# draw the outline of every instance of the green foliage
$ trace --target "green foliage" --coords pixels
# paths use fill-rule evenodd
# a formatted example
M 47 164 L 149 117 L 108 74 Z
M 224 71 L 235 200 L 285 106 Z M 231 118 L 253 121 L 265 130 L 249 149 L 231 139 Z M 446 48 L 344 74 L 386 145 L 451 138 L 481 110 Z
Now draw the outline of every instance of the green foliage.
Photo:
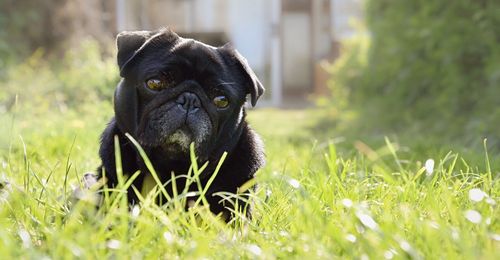
M 496 1 L 461 0 L 455 1 L 403 1 L 376 0 L 367 2 L 367 23 L 371 36 L 371 44 L 366 57 L 358 58 L 364 53 L 355 48 L 334 66 L 332 90 L 334 97 L 341 86 L 350 92 L 349 101 L 352 106 L 360 111 L 360 121 L 376 129 L 390 129 L 403 130 L 420 123 L 422 132 L 440 131 L 449 135 L 466 136 L 473 133 L 481 137 L 488 136 L 497 139 L 500 135 L 496 128 L 500 123 L 500 108 L 498 99 L 500 92 L 500 2 Z M 358 60 L 366 58 L 368 62 L 345 62 L 351 58 Z M 358 48 L 365 45 L 363 41 L 356 43 Z
M 76 107 L 87 102 L 94 102 L 100 100 L 110 100 L 115 86 L 118 81 L 118 75 L 115 60 L 111 58 L 102 58 L 99 45 L 94 41 L 83 41 L 78 47 L 66 52 L 62 59 L 54 60 L 47 60 L 40 49 L 32 54 L 29 58 L 22 63 L 9 66 L 1 76 L 0 87 L 0 110 L 11 110 L 17 105 L 32 109 L 34 113 L 46 113 L 54 109 L 64 110 L 70 107 Z
M 341 50 L 342 54 L 334 63 L 327 67 L 327 69 L 332 76 L 329 80 L 328 83 L 331 93 L 331 100 L 336 108 L 343 110 L 348 109 L 351 104 L 350 99 L 353 92 L 357 91 L 357 87 L 367 65 L 367 56 L 370 45 L 370 38 L 366 33 L 362 33 L 354 37 L 346 40 L 342 43 Z
M 64 37 L 56 29 L 66 25 L 57 23 L 59 13 L 56 7 L 64 4 L 65 0 L 46 0 L 42 1 L 20 0 L 1 0 L 0 3 L 0 40 L 0 60 L 5 64 L 0 64 L 0 68 L 13 61 L 15 61 L 28 55 L 32 52 L 39 48 L 43 48 L 47 49 L 56 47 L 60 44 Z

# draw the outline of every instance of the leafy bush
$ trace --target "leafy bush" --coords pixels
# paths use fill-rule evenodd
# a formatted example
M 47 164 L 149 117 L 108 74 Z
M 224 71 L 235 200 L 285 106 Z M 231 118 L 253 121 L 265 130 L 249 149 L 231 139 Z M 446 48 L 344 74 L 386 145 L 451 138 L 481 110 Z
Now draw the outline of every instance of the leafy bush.
M 114 32 L 110 23 L 112 21 L 107 14 L 113 7 L 112 1 L 92 0 L 45 0 L 41 1 L 25 0 L 0 0 L 0 68 L 10 66 L 12 62 L 18 62 L 25 59 L 38 49 L 43 49 L 46 56 L 53 56 L 60 57 L 64 50 L 77 45 L 83 39 L 91 38 L 97 40 L 104 45 L 113 37 Z
M 98 100 L 111 100 L 114 87 L 119 79 L 114 58 L 102 57 L 99 45 L 94 41 L 83 41 L 79 47 L 68 51 L 61 60 L 47 60 L 41 50 L 36 51 L 26 60 L 20 64 L 9 66 L 1 77 L 0 84 L 0 110 L 10 110 L 16 101 L 24 108 L 32 108 L 34 113 L 43 113 L 51 109 L 64 110 L 68 107 L 75 107 L 85 102 L 94 102 Z
M 326 69 L 333 76 L 329 79 L 328 84 L 331 94 L 330 100 L 338 110 L 343 110 L 348 109 L 351 104 L 352 93 L 356 90 L 356 86 L 360 85 L 359 81 L 362 77 L 367 64 L 367 56 L 371 41 L 368 34 L 363 32 L 358 35 L 342 42 L 341 51 L 342 55 L 336 59 L 334 63 L 329 65 Z
M 345 62 L 350 59 L 364 60 L 363 52 L 359 52 L 360 43 L 336 63 L 333 67 L 333 82 L 330 86 L 334 95 L 343 87 L 350 93 L 349 100 L 354 107 L 359 109 L 363 122 L 379 128 L 405 129 L 417 123 L 435 130 L 445 130 L 449 133 L 454 132 L 458 136 L 481 133 L 485 136 L 499 136 L 496 126 L 500 124 L 500 108 L 499 104 L 500 90 L 500 25 L 500 1 L 459 0 L 455 1 L 400 1 L 379 0 L 367 2 L 367 24 L 372 37 L 370 47 L 366 56 L 367 62 Z

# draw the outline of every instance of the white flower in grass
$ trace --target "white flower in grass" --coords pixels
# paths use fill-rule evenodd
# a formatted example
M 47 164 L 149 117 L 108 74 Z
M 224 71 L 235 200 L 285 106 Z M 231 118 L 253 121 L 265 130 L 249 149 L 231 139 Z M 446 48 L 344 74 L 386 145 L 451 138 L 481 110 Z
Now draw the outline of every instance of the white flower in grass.
M 116 240 L 112 239 L 114 240 L 109 240 L 107 243 L 107 247 L 111 249 L 118 249 L 122 246 L 121 245 L 120 241 Z
M 423 259 L 418 251 L 414 248 L 412 246 L 409 242 L 403 239 L 402 239 L 400 240 L 399 241 L 399 245 L 401 249 L 407 253 L 410 257 L 410 259 Z
M 426 174 L 427 176 L 431 176 L 432 175 L 434 171 L 434 167 L 435 163 L 433 159 L 429 159 L 425 162 L 425 166 Z
M 298 189 L 300 186 L 300 182 L 298 180 L 294 179 L 291 179 L 288 181 L 291 186 L 296 189 Z
M 498 234 L 490 234 L 490 236 L 493 240 L 498 241 L 500 241 L 500 235 Z
M 404 240 L 401 240 L 399 243 L 399 245 L 403 251 L 404 251 L 410 254 L 414 252 L 414 249 L 413 248 L 408 241 Z
M 164 232 L 163 235 L 164 238 L 168 245 L 169 244 L 173 244 L 174 242 L 174 238 L 173 234 L 167 231 L 168 232 Z
M 362 224 L 367 227 L 373 230 L 377 230 L 378 229 L 378 225 L 373 218 L 369 215 L 361 212 L 357 212 L 356 215 Z
M 435 229 L 439 229 L 440 227 L 440 226 L 437 222 L 433 221 L 429 221 L 431 222 L 428 222 L 429 226 Z
M 482 218 L 481 214 L 475 210 L 467 210 L 465 213 L 465 217 L 471 222 L 475 224 L 479 224 L 481 222 Z
M 400 245 L 401 249 L 407 252 L 411 251 L 412 249 L 411 245 L 406 241 L 404 240 L 400 242 Z
M 131 214 L 132 218 L 136 219 L 139 216 L 140 212 L 140 207 L 138 205 L 134 205 L 134 207 L 132 209 Z
M 355 235 L 351 234 L 347 234 L 349 235 L 346 235 L 345 239 L 346 237 L 346 241 L 347 240 L 350 242 L 355 243 L 357 239 Z
M 496 205 L 496 201 L 492 198 L 488 197 L 488 199 L 487 197 L 485 201 L 487 201 L 485 202 L 491 205 Z
M 19 237 L 21 238 L 22 242 L 24 248 L 27 248 L 31 247 L 31 238 L 30 233 L 23 229 L 20 229 L 18 232 Z
M 252 244 L 250 245 L 248 245 L 247 250 L 253 254 L 257 256 L 260 256 L 262 254 L 262 250 L 259 246 Z
M 389 250 L 388 250 L 384 252 L 384 258 L 387 259 L 393 259 L 394 255 L 394 253 Z
M 341 201 L 344 207 L 349 208 L 350 208 L 354 205 L 353 204 L 352 200 L 345 198 L 346 199 L 342 199 L 342 201 Z
M 283 230 L 279 232 L 280 236 L 284 237 L 288 237 L 291 235 L 286 231 Z
M 451 230 L 451 235 L 452 239 L 455 239 L 453 240 L 458 241 L 460 239 L 460 235 L 458 231 L 458 229 L 453 227 Z
M 471 201 L 478 202 L 482 201 L 486 196 L 487 198 L 487 194 L 480 189 L 476 188 L 469 190 L 469 198 Z

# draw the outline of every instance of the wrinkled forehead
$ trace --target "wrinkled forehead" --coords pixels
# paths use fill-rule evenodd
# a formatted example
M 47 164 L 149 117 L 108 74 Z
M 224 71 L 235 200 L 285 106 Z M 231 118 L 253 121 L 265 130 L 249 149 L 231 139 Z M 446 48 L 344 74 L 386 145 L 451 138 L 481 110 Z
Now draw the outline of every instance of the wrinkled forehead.
M 191 39 L 185 39 L 181 38 L 173 45 L 154 46 L 156 47 L 149 50 L 140 64 L 139 73 L 144 74 L 138 76 L 144 78 L 148 75 L 169 70 L 182 70 L 182 75 L 187 76 L 208 78 L 217 76 L 219 78 L 230 78 L 229 69 L 217 48 Z
M 173 55 L 181 56 L 191 60 L 203 60 L 210 61 L 214 63 L 222 63 L 222 58 L 221 58 L 217 48 L 203 43 L 192 39 L 179 38 L 179 39 L 170 49 L 170 53 Z

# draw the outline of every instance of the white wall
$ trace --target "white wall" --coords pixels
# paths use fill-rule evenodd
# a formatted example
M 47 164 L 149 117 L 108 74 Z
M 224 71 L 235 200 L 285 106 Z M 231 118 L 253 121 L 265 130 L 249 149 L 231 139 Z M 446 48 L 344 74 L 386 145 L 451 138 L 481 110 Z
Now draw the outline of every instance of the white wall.
M 268 7 L 268 0 L 227 0 L 228 5 L 227 12 L 228 22 L 226 28 L 230 38 L 240 53 L 245 56 L 253 69 L 260 77 L 264 77 L 266 64 L 270 58 L 266 56 L 267 49 L 270 45 L 270 11 Z
M 312 84 L 311 61 L 311 42 L 310 17 L 308 13 L 304 12 L 289 12 L 282 15 L 282 30 L 283 76 L 283 83 L 284 89 L 309 89 Z

